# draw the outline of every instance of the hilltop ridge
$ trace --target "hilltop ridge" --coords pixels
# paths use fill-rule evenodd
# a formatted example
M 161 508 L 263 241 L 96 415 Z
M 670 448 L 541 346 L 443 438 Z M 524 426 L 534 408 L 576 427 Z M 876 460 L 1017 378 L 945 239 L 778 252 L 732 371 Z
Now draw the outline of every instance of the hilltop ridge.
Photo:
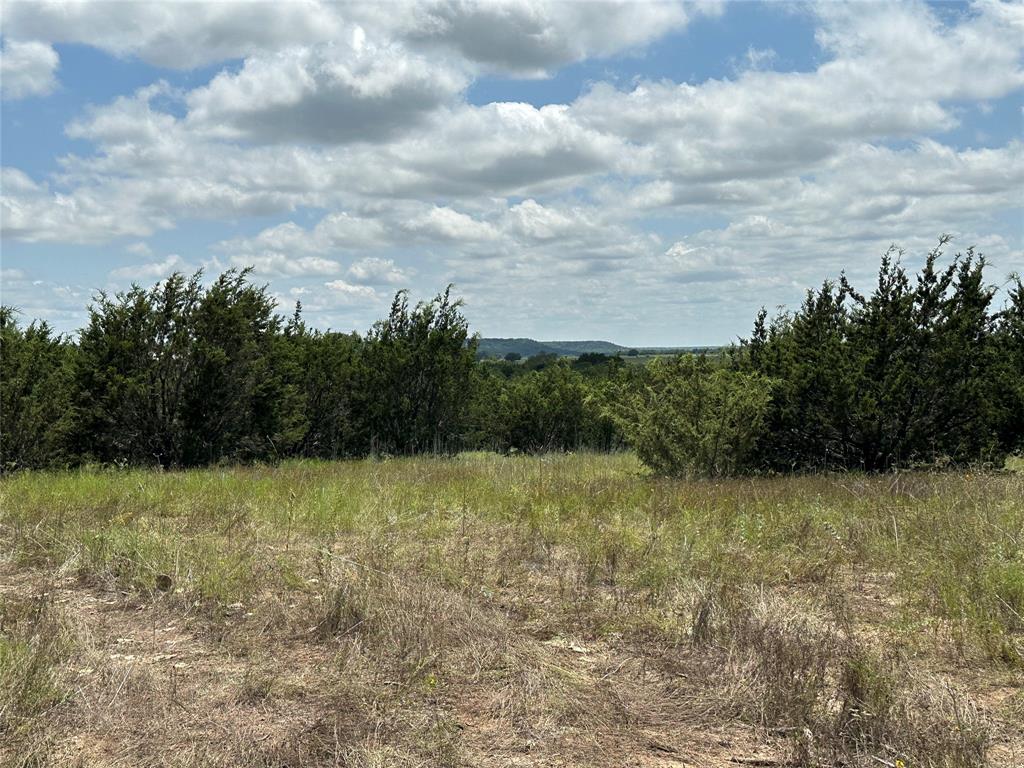
M 592 340 L 540 341 L 526 337 L 508 338 L 487 337 L 479 339 L 478 350 L 478 357 L 501 358 L 510 353 L 517 353 L 524 358 L 540 354 L 553 354 L 565 357 L 573 357 L 585 354 L 599 353 L 608 355 L 627 354 L 633 349 L 643 353 L 670 354 L 711 348 L 699 347 L 629 347 L 603 340 Z

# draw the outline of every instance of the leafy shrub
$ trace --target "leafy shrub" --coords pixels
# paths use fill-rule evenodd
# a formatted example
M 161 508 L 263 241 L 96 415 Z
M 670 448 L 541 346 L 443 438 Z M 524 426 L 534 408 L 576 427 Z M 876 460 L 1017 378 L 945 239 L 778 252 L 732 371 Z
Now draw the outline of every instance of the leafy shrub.
M 629 384 L 613 387 L 607 402 L 609 412 L 642 461 L 657 472 L 672 475 L 728 475 L 747 469 L 754 448 L 764 429 L 766 415 L 771 399 L 771 382 L 759 374 L 712 366 L 706 358 L 688 355 L 669 360 L 658 359 L 649 364 L 644 382 L 638 386 Z

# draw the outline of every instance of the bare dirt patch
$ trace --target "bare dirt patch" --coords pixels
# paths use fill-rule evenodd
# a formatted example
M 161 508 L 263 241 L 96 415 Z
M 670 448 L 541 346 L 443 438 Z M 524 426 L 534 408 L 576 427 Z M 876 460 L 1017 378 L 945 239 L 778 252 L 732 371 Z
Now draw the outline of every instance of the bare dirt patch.
M 558 637 L 543 642 L 521 634 L 513 638 L 507 668 L 480 672 L 460 670 L 449 685 L 437 684 L 433 693 L 395 691 L 397 682 L 378 679 L 377 669 L 357 680 L 347 671 L 342 646 L 298 635 L 293 626 L 268 634 L 263 617 L 241 605 L 226 608 L 218 618 L 193 609 L 171 596 L 150 601 L 122 591 L 83 584 L 75 576 L 56 578 L 4 566 L 0 594 L 5 602 L 29 602 L 44 598 L 74 631 L 74 649 L 60 671 L 68 695 L 27 738 L 2 748 L 4 764 L 30 764 L 35 758 L 53 765 L 369 765 L 436 764 L 494 766 L 736 766 L 736 760 L 782 761 L 783 750 L 747 724 L 708 722 L 694 696 L 704 681 L 673 680 L 640 658 L 617 654 L 608 643 Z M 423 741 L 433 730 L 436 741 L 433 756 Z

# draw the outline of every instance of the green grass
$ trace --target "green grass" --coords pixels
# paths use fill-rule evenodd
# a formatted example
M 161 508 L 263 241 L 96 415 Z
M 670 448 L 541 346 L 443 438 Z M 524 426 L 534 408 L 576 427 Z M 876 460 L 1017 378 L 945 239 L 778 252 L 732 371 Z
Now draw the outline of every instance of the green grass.
M 0 739 L 14 739 L 31 732 L 36 719 L 61 703 L 69 694 L 59 665 L 68 655 L 71 642 L 67 628 L 62 626 L 48 601 L 44 597 L 30 602 L 0 600 Z
M 335 463 L 291 462 L 275 467 L 212 469 L 173 473 L 125 471 L 19 474 L 0 482 L 0 523 L 12 556 L 25 563 L 72 568 L 84 575 L 108 578 L 133 589 L 155 591 L 166 585 L 191 597 L 225 603 L 246 599 L 269 584 L 298 584 L 311 573 L 309 553 L 353 546 L 374 568 L 409 563 L 465 590 L 495 589 L 525 564 L 572 560 L 587 584 L 615 586 L 638 609 L 657 605 L 695 582 L 777 586 L 830 581 L 867 572 L 885 575 L 902 604 L 893 622 L 947 621 L 958 632 L 981 642 L 986 652 L 1018 656 L 1024 606 L 1024 477 L 1003 475 L 949 474 L 870 477 L 854 475 L 678 482 L 650 478 L 631 455 L 510 457 L 471 453 L 452 460 L 427 458 Z M 593 629 L 618 629 L 613 614 Z
M 319 638 L 360 638 L 356 653 L 406 694 L 433 700 L 467 683 L 450 666 L 477 632 L 489 650 L 471 651 L 480 679 L 503 679 L 506 713 L 554 712 L 577 718 L 570 704 L 591 681 L 529 661 L 535 653 L 507 639 L 512 630 L 533 641 L 569 637 L 634 651 L 670 670 L 682 648 L 693 648 L 722 690 L 706 711 L 767 727 L 808 728 L 845 755 L 872 755 L 876 744 L 894 744 L 907 755 L 942 749 L 957 758 L 936 765 L 975 765 L 987 738 L 955 695 L 940 692 L 925 670 L 935 665 L 1010 675 L 1024 667 L 1024 475 L 1012 473 L 915 473 L 881 476 L 839 475 L 675 481 L 651 477 L 631 454 L 498 457 L 471 453 L 453 459 L 421 458 L 336 462 L 292 461 L 279 466 L 216 468 L 183 472 L 83 470 L 78 472 L 17 474 L 0 480 L 0 542 L 14 569 L 76 576 L 82 584 L 114 589 L 201 615 L 219 616 L 226 606 L 317 606 L 302 622 Z M 0 668 L 31 669 L 32 642 L 5 629 L 0 637 Z M 248 671 L 238 700 L 258 702 L 285 686 L 266 670 Z M 450 722 L 421 731 L 431 754 L 455 750 Z M 42 674 L 26 707 L 55 695 Z M 960 723 L 941 744 L 926 734 Z M 793 747 L 811 765 L 810 745 Z

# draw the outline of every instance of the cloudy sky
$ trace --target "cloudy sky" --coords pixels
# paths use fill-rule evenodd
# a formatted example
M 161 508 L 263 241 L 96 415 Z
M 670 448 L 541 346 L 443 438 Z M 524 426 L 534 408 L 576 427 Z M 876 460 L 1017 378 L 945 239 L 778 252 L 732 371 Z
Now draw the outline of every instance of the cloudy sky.
M 913 265 L 943 231 L 987 254 L 993 283 L 1024 267 L 1024 5 L 994 2 L 923 4 L 654 3 L 437 0 L 352 4 L 314 2 L 4 2 L 2 6 L 2 301 L 68 332 L 80 326 L 92 293 L 154 282 L 174 271 L 252 265 L 287 310 L 300 299 L 310 321 L 322 327 L 365 330 L 384 310 L 397 287 L 423 299 L 454 281 L 474 328 L 485 335 L 607 339 L 626 344 L 716 344 L 746 334 L 757 307 L 798 303 L 805 288 L 843 270 L 865 285 L 890 242 L 904 246 Z

